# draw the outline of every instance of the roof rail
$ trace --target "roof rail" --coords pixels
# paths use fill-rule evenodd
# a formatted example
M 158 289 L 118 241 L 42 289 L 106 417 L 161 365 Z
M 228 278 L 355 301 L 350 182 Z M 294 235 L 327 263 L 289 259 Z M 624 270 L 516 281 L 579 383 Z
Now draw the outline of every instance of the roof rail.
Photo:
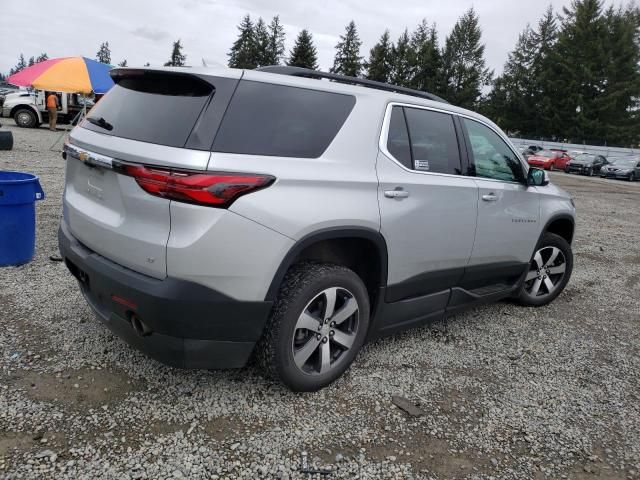
M 257 71 L 300 77 L 320 79 L 326 79 L 342 83 L 357 85 L 375 89 L 398 93 L 413 96 L 444 103 L 450 103 L 436 95 L 426 92 L 376 81 L 336 74 L 318 71 L 300 67 L 275 65 L 256 68 Z

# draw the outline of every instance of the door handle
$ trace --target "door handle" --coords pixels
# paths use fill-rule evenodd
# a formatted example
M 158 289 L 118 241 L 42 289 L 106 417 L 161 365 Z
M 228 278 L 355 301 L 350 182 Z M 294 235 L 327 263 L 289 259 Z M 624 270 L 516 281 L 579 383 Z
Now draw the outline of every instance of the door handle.
M 482 195 L 482 199 L 485 201 L 497 201 L 498 199 L 497 195 L 494 193 L 488 193 L 490 194 L 486 194 Z
M 406 198 L 409 196 L 409 192 L 404 190 L 400 187 L 395 188 L 397 189 L 391 190 L 386 190 L 384 193 L 385 197 L 390 198 Z

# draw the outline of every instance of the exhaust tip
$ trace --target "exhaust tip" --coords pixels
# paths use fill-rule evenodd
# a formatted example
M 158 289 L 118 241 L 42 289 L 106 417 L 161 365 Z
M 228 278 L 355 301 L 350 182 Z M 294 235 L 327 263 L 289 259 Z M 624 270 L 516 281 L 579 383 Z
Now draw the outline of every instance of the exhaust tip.
M 143 336 L 149 336 L 152 332 L 151 328 L 145 323 L 142 320 L 138 315 L 134 313 L 130 313 L 129 318 L 131 324 L 134 330 L 138 335 Z

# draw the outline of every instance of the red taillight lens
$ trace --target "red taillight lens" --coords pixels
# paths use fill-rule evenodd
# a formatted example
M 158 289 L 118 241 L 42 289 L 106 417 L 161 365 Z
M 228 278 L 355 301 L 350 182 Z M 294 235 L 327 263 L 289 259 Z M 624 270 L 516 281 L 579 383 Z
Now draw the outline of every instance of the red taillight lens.
M 274 177 L 266 175 L 231 173 L 197 173 L 184 171 L 160 169 L 152 167 L 128 165 L 122 165 L 122 173 L 133 177 L 141 188 L 149 194 L 177 201 L 224 208 L 228 207 L 240 196 L 268 186 L 274 181 Z

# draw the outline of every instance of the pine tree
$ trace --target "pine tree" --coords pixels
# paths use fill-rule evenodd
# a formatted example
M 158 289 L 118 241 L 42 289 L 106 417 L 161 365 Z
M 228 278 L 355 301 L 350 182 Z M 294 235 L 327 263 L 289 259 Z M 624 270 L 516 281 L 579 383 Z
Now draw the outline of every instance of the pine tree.
M 128 60 L 124 59 L 119 63 L 118 62 L 118 66 L 121 67 L 125 67 L 129 66 L 127 65 L 127 61 Z
M 34 56 L 31 56 L 28 61 L 28 65 L 29 67 L 34 65 L 36 63 L 35 58 Z
M 490 95 L 488 101 L 493 102 L 498 100 L 503 102 L 501 116 L 500 126 L 506 130 L 513 132 L 515 131 L 527 134 L 535 130 L 533 123 L 537 118 L 535 104 L 537 99 L 535 83 L 537 79 L 532 74 L 536 51 L 534 33 L 528 24 L 524 31 L 520 34 L 514 50 L 508 54 L 508 59 L 505 64 L 503 74 L 493 82 L 495 92 Z
M 535 129 L 531 134 L 535 137 L 551 137 L 560 135 L 561 121 L 558 116 L 556 83 L 557 79 L 557 64 L 558 59 L 555 53 L 558 31 L 556 16 L 550 5 L 539 22 L 537 28 L 532 35 L 535 46 L 535 53 L 532 70 L 530 74 L 535 81 L 534 86 L 535 103 L 529 114 L 535 116 Z
M 481 89 L 485 86 L 490 84 L 492 74 L 486 66 L 484 55 L 485 46 L 481 42 L 481 33 L 477 15 L 472 7 L 455 24 L 451 33 L 446 39 L 443 55 L 443 72 L 446 83 L 446 91 L 445 98 L 454 104 L 466 108 L 472 108 L 476 107 L 481 97 Z
M 640 10 L 629 4 L 624 10 L 621 6 L 617 11 L 612 6 L 606 11 L 604 17 L 606 32 L 606 38 L 605 45 L 609 53 L 608 60 L 604 73 L 606 88 L 599 97 L 595 99 L 594 104 L 598 112 L 601 127 L 600 136 L 610 144 L 621 145 L 639 144 L 640 140 L 640 120 L 639 116 L 640 106 L 640 55 L 639 35 L 640 29 Z
M 21 53 L 19 57 L 18 62 L 15 67 L 14 66 L 11 70 L 11 74 L 14 74 L 19 72 L 28 66 L 26 62 L 23 54 Z
M 106 64 L 111 64 L 111 53 L 108 41 L 101 43 L 98 51 L 96 55 L 96 61 Z
M 313 43 L 312 35 L 304 28 L 299 34 L 290 53 L 287 63 L 288 66 L 302 67 L 316 70 L 318 69 L 317 58 L 317 50 Z
M 183 46 L 180 39 L 179 39 L 173 43 L 172 54 L 171 52 L 170 60 L 163 65 L 167 66 L 178 67 L 185 66 L 186 59 L 186 55 L 182 53 Z
M 442 75 L 442 58 L 438 42 L 437 32 L 435 24 L 431 27 L 428 26 L 424 18 L 411 37 L 410 43 L 411 87 L 419 90 L 426 91 L 436 94 L 442 94 L 444 89 Z
M 345 27 L 345 34 L 340 36 L 340 40 L 336 46 L 336 52 L 333 66 L 329 72 L 348 76 L 358 77 L 362 69 L 362 62 L 363 58 L 360 55 L 360 48 L 362 44 L 357 33 L 356 26 L 353 20 Z
M 269 33 L 266 25 L 261 16 L 256 23 L 254 29 L 255 46 L 253 63 L 258 67 L 262 66 L 269 65 L 268 61 L 269 37 Z
M 240 33 L 237 40 L 234 43 L 228 55 L 229 57 L 228 65 L 230 68 L 253 69 L 258 66 L 256 59 L 257 55 L 257 45 L 255 35 L 254 26 L 248 13 L 243 19 L 240 25 L 237 27 Z
M 41 53 L 36 59 L 36 63 L 37 63 L 48 60 L 49 58 L 47 54 L 48 53 Z
M 386 83 L 389 82 L 392 69 L 392 53 L 393 45 L 390 41 L 389 31 L 385 30 L 379 41 L 370 51 L 369 59 L 364 65 L 367 72 L 365 76 L 367 79 Z
M 398 39 L 395 45 L 392 49 L 392 68 L 390 78 L 390 83 L 396 85 L 410 87 L 412 82 L 411 67 L 412 54 L 408 30 L 405 29 L 403 33 Z
M 264 59 L 264 65 L 279 65 L 285 53 L 285 37 L 284 28 L 280 22 L 279 16 L 275 15 L 268 27 L 268 41 Z

